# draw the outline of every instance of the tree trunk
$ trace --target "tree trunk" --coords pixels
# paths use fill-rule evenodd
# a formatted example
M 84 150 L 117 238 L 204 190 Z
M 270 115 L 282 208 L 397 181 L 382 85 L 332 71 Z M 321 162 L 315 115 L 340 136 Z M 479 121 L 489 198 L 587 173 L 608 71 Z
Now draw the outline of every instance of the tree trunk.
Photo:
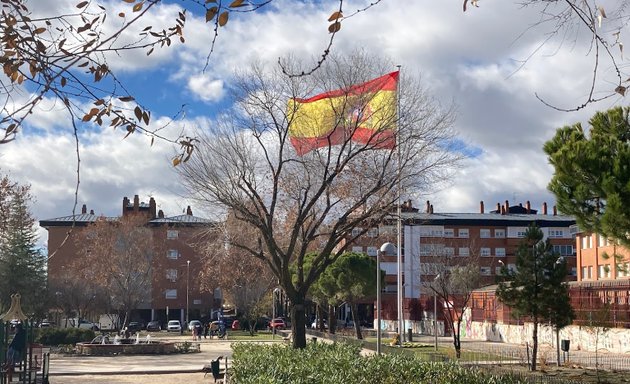
M 292 338 L 292 347 L 298 349 L 302 349 L 306 347 L 306 332 L 305 328 L 306 318 L 305 319 L 306 314 L 304 302 L 305 300 L 304 296 L 299 294 L 295 296 L 297 297 L 291 298 L 292 308 L 291 307 Z
M 336 326 L 336 319 L 335 306 L 329 304 L 328 309 L 328 329 L 330 334 L 335 334 Z
M 462 320 L 460 315 L 460 319 L 458 319 L 457 324 L 457 329 L 453 331 L 453 339 L 454 337 L 453 343 L 455 348 L 456 354 L 456 358 L 459 359 L 461 358 L 461 341 L 460 334 L 461 324 Z
M 357 339 L 362 340 L 363 339 L 359 322 L 357 320 L 358 308 L 358 304 L 352 301 L 351 306 L 351 312 Z
M 531 371 L 536 371 L 537 352 L 538 346 L 538 319 L 534 317 L 533 332 L 532 338 L 533 340 L 532 352 Z

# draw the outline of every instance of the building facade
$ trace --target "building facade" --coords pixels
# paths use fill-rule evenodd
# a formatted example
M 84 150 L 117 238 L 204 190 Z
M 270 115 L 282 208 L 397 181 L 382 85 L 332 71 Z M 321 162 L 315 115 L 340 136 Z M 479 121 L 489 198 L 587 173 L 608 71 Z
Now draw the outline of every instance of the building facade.
M 403 204 L 401 209 L 403 284 L 404 293 L 403 308 L 406 329 L 415 327 L 415 322 L 431 319 L 433 315 L 433 294 L 429 287 L 439 273 L 453 266 L 474 262 L 479 265 L 482 285 L 494 284 L 503 264 L 510 268 L 515 268 L 516 252 L 529 225 L 533 224 L 541 228 L 545 239 L 549 239 L 555 251 L 567 260 L 569 280 L 575 280 L 576 266 L 574 227 L 575 221 L 572 217 L 558 214 L 554 206 L 549 213 L 545 202 L 541 213 L 531 208 L 529 203 L 510 206 L 508 201 L 497 205 L 495 210 L 486 212 L 482 201 L 478 213 L 436 213 L 429 201 L 423 211 L 413 207 L 410 201 Z M 381 259 L 381 269 L 387 272 L 382 304 L 385 327 L 394 327 L 397 316 L 397 256 L 383 255 Z M 396 244 L 397 220 L 392 220 L 370 230 L 351 246 L 351 250 L 373 256 L 385 241 Z
M 202 240 L 202 233 L 215 224 L 209 220 L 193 216 L 190 206 L 185 214 L 167 218 L 161 210 L 156 212 L 156 201 L 151 197 L 148 203 L 140 202 L 137 194 L 132 201 L 124 196 L 122 204 L 122 217 L 130 215 L 138 215 L 146 219 L 146 225 L 154 239 L 154 243 L 160 245 L 151 263 L 152 273 L 151 286 L 142 304 L 133 315 L 134 320 L 146 321 L 157 320 L 164 323 L 171 319 L 177 319 L 183 322 L 187 319 L 186 312 L 188 308 L 190 319 L 198 319 L 220 307 L 220 297 L 215 297 L 214 293 L 201 291 L 200 286 L 200 272 L 203 267 L 202 258 L 194 245 Z M 49 253 L 48 272 L 49 286 L 53 289 L 63 283 L 62 278 L 68 274 L 72 274 L 73 262 L 80 254 L 76 239 L 89 225 L 103 219 L 115 221 L 116 217 L 106 218 L 96 215 L 84 205 L 80 214 L 49 219 L 40 221 L 40 226 L 48 230 L 48 247 Z M 100 313 L 105 313 L 103 308 Z

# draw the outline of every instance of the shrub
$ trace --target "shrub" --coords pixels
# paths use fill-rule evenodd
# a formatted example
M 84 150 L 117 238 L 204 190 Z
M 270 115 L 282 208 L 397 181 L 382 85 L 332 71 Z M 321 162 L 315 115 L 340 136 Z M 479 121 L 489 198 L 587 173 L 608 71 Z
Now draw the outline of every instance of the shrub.
M 86 329 L 74 328 L 67 328 L 63 329 L 57 328 L 47 328 L 45 329 L 41 329 L 35 338 L 35 342 L 50 346 L 65 345 L 70 344 L 74 345 L 78 342 L 90 342 L 95 336 L 94 331 Z
M 302 350 L 295 350 L 280 344 L 266 345 L 233 343 L 232 383 L 241 384 L 276 384 L 285 383 L 306 384 L 333 383 L 356 384 L 397 384 L 401 383 L 416 384 L 424 383 L 459 384 L 509 384 L 527 382 L 510 374 L 504 375 L 495 375 L 483 372 L 477 369 L 464 367 L 453 363 L 422 362 L 416 358 L 404 355 L 361 356 L 359 346 L 340 343 L 333 344 L 321 343 L 312 343 Z

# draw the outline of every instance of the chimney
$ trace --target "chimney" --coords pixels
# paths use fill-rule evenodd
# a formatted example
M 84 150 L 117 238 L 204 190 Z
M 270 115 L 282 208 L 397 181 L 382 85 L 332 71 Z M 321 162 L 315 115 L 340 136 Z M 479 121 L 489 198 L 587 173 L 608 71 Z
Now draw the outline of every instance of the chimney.
M 506 213 L 505 206 L 501 206 L 500 211 L 502 215 L 505 215 Z
M 139 211 L 139 197 L 140 196 L 136 195 L 134 196 L 133 209 L 135 212 Z
M 501 213 L 502 210 L 501 207 L 500 203 L 497 203 L 496 208 L 497 213 Z
M 81 213 L 84 214 L 88 213 L 87 212 L 87 209 L 86 204 L 83 204 Z
M 529 200 L 527 201 L 526 202 L 526 213 L 529 214 L 531 213 L 531 205 Z
M 126 196 L 125 198 L 124 196 L 122 204 L 123 209 L 122 210 L 124 216 L 129 204 L 129 200 Z
M 426 202 L 426 213 L 430 213 L 430 202 L 428 199 Z
M 186 214 L 190 216 L 192 216 L 193 215 L 192 210 L 190 206 L 187 206 L 187 209 Z
M 432 214 L 433 214 L 433 205 L 430 205 L 430 209 L 429 213 Z
M 505 213 L 503 214 L 509 214 L 509 206 L 510 208 L 509 201 L 507 200 L 505 200 Z
M 162 210 L 159 210 L 158 213 L 158 218 L 164 218 L 164 214 Z
M 149 201 L 149 214 L 151 219 L 154 219 L 156 216 L 156 203 L 154 198 L 152 196 Z
M 553 207 L 553 216 L 556 216 L 557 214 L 557 208 L 555 204 Z
M 545 202 L 543 202 L 542 210 L 543 215 L 547 215 L 547 203 Z
M 484 202 L 482 201 L 480 201 L 480 213 L 483 214 L 484 212 Z
M 94 215 L 94 210 L 92 210 L 94 209 L 90 210 L 90 215 Z

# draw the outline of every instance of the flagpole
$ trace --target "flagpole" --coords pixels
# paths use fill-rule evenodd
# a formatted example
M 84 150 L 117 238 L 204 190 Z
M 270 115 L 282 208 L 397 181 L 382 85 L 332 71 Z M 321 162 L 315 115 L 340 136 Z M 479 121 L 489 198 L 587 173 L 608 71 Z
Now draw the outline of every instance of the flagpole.
M 402 237 L 401 212 L 401 157 L 400 134 L 400 75 L 401 65 L 397 65 L 398 71 L 397 94 L 397 135 L 396 133 L 397 147 L 397 289 L 398 323 L 399 343 L 401 346 L 404 340 L 403 319 L 403 300 L 404 296 L 402 278 L 402 262 L 401 241 Z

